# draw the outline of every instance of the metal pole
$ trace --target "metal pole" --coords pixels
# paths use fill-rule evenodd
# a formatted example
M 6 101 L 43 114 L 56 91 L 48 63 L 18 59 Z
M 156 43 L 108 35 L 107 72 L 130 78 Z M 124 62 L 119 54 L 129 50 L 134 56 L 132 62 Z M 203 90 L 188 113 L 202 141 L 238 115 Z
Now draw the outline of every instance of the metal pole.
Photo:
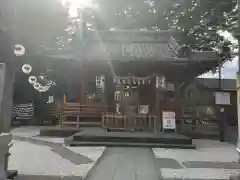
M 222 81 L 221 83 L 222 75 L 222 66 L 220 60 L 219 61 L 218 66 L 219 68 L 218 79 L 219 91 L 221 91 L 221 87 Z
M 237 0 L 238 12 L 237 17 L 238 15 L 238 28 L 236 34 L 237 32 L 238 46 L 238 65 L 237 80 L 237 85 L 236 83 L 237 91 L 237 111 L 238 127 L 238 142 L 240 142 L 240 47 L 239 49 L 240 41 L 240 29 L 239 31 L 240 23 L 240 0 Z
M 238 10 L 238 30 L 237 34 L 238 44 L 238 72 L 240 72 L 240 28 L 239 30 L 240 26 L 240 0 L 237 0 Z

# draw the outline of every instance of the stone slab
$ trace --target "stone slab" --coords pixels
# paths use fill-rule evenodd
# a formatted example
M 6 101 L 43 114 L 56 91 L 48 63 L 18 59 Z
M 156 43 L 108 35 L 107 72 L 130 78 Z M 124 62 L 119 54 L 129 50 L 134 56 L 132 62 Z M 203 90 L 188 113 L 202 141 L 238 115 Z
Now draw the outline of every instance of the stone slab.
M 229 179 L 230 176 L 235 175 L 238 173 L 240 173 L 240 170 L 236 170 L 220 169 L 214 169 L 204 168 L 198 169 L 200 168 L 193 169 L 195 168 L 188 169 L 190 168 L 182 169 L 175 169 L 163 168 L 159 171 L 161 171 L 161 174 L 164 179 L 193 179 L 197 180 L 197 179 L 201 180 L 205 179 L 209 180 L 210 179 Z
M 87 176 L 86 180 L 100 180 L 98 179 L 110 180 L 114 179 L 115 180 L 144 180 L 148 179 L 149 180 L 157 180 L 161 179 L 160 172 L 157 167 L 151 149 L 147 148 L 126 148 L 120 147 L 122 148 L 108 148 L 104 154 L 104 156 L 101 161 L 94 170 L 89 176 Z

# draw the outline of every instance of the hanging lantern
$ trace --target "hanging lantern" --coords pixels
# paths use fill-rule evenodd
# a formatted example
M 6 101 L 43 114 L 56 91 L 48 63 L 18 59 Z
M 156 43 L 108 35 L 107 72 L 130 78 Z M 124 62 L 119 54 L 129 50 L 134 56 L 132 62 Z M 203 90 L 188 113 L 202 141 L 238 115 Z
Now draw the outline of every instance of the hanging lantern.
M 141 81 L 138 79 L 137 81 L 139 86 L 141 83 Z
M 24 64 L 22 67 L 22 69 L 23 73 L 27 74 L 31 73 L 32 69 L 31 65 L 27 64 Z
M 121 99 L 121 95 L 120 91 L 117 91 L 114 93 L 115 101 L 120 101 Z
M 135 78 L 134 80 L 133 78 L 133 84 L 135 85 L 137 83 Z
M 104 91 L 105 87 L 105 76 L 103 75 L 99 75 L 101 76 L 96 76 L 96 88 L 101 91 Z
M 35 84 L 37 82 L 37 78 L 34 76 L 30 76 L 28 79 L 29 83 L 31 84 Z
M 23 45 L 17 44 L 16 44 L 14 48 L 14 54 L 17 56 L 23 56 L 25 53 L 25 49 Z
M 156 78 L 156 88 L 165 88 L 166 84 L 165 81 L 165 77 L 163 76 L 159 77 L 158 75 Z
M 96 76 L 96 85 L 97 87 L 100 86 L 101 81 L 100 83 L 100 77 L 98 76 Z
M 165 88 L 166 87 L 165 78 L 166 77 L 162 76 L 161 77 L 160 83 L 162 84 L 160 84 L 162 88 Z
M 100 89 L 104 90 L 105 88 L 105 76 L 101 75 L 100 78 Z

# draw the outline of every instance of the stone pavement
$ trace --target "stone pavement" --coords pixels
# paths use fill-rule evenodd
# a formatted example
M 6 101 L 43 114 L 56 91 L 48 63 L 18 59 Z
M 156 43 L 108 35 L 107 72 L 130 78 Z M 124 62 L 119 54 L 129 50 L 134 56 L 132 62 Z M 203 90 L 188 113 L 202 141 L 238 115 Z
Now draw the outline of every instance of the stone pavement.
M 153 149 L 155 156 L 157 159 L 157 164 L 163 178 L 166 179 L 219 179 L 228 179 L 230 175 L 235 175 L 236 173 L 240 173 L 240 164 L 237 162 L 238 156 L 235 150 L 235 146 L 227 143 L 221 143 L 217 141 L 205 140 L 194 140 L 194 143 L 196 143 L 197 149 L 195 150 L 171 149 L 155 148 Z
M 17 178 L 18 180 L 43 179 L 47 180 L 64 179 L 74 180 L 83 178 L 94 165 L 98 159 L 104 151 L 105 147 L 68 147 L 64 146 L 62 138 L 54 138 L 40 137 L 36 136 L 38 133 L 39 129 L 34 127 L 23 127 L 12 130 L 13 138 L 13 146 L 10 150 L 11 155 L 9 159 L 9 170 L 18 170 L 19 174 L 20 174 Z
M 157 180 L 161 179 L 160 172 L 156 165 L 152 151 L 150 148 L 146 148 L 114 147 L 110 147 L 105 151 L 104 156 L 101 161 L 87 177 L 86 180 Z
M 57 179 L 72 180 L 84 178 L 87 180 L 137 180 L 154 180 L 165 179 L 169 180 L 174 179 L 198 180 L 206 179 L 210 180 L 219 179 L 228 179 L 230 175 L 234 175 L 240 172 L 240 165 L 237 161 L 238 157 L 234 145 L 208 140 L 193 140 L 197 148 L 196 150 L 153 148 L 110 147 L 105 150 L 105 147 L 70 147 L 64 146 L 62 138 L 50 138 L 37 136 L 39 132 L 39 127 L 23 127 L 12 130 L 14 146 L 10 149 L 12 154 L 9 161 L 9 169 L 14 169 L 18 170 L 20 174 L 16 180 L 59 180 Z

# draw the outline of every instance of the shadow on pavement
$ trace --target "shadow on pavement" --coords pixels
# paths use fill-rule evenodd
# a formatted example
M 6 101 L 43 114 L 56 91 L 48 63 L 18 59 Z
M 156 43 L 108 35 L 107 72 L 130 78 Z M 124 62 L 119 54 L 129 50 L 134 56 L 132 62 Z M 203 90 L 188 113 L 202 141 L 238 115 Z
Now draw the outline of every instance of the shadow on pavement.
M 81 180 L 82 178 L 83 177 L 77 176 L 52 176 L 36 175 L 19 175 L 14 179 L 17 180 Z

